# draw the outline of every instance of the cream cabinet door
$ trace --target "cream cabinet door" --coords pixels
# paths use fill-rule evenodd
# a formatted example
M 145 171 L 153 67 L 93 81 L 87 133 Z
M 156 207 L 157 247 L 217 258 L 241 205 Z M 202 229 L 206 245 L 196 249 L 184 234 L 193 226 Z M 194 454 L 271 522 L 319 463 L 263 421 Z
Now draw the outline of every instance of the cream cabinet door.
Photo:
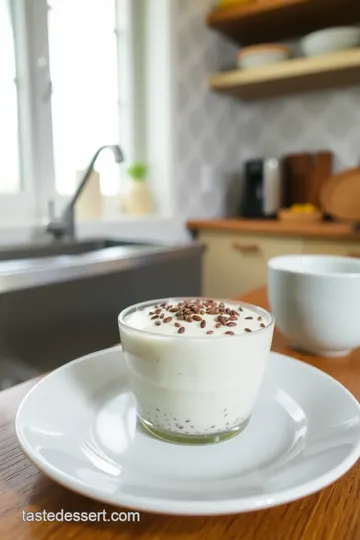
M 338 240 L 327 241 L 321 240 L 311 240 L 307 239 L 304 241 L 303 254 L 324 254 L 356 257 L 360 257 L 360 244 L 358 241 Z
M 297 254 L 302 252 L 302 242 L 301 238 L 270 237 L 223 232 L 202 231 L 199 240 L 206 244 L 207 248 L 204 259 L 202 295 L 211 297 L 230 298 L 240 295 L 252 289 L 265 285 L 267 280 L 267 261 L 274 256 L 285 254 Z

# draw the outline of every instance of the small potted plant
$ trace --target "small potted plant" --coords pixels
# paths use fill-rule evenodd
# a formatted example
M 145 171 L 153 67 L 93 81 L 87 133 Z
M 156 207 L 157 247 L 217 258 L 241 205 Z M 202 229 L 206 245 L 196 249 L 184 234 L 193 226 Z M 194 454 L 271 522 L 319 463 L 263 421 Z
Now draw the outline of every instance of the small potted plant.
M 134 162 L 128 167 L 127 172 L 129 183 L 128 190 L 123 200 L 123 209 L 125 213 L 135 215 L 145 215 L 151 213 L 151 196 L 147 181 L 148 169 L 147 165 L 141 162 Z

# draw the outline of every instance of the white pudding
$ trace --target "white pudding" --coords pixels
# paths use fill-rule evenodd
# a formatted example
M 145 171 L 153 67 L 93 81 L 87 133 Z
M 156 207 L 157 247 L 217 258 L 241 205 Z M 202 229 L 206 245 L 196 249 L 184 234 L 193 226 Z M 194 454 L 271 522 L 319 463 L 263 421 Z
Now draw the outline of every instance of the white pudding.
M 266 367 L 274 329 L 274 319 L 269 313 L 257 307 L 233 302 L 201 299 L 170 299 L 139 304 L 125 310 L 118 316 L 121 341 L 128 367 L 132 386 L 137 402 L 139 419 L 149 428 L 154 428 L 165 439 L 167 434 L 179 436 L 183 439 L 202 438 L 206 440 L 222 434 L 237 432 L 248 423 Z

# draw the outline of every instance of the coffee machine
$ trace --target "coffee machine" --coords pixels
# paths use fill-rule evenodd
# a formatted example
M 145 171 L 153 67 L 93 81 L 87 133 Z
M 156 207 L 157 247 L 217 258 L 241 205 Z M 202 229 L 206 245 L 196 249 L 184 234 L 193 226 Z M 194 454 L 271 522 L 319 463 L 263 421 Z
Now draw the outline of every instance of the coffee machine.
M 278 210 L 284 206 L 286 198 L 284 169 L 282 160 L 275 158 L 270 158 L 266 159 L 253 159 L 245 162 L 243 178 L 244 183 L 243 198 L 239 211 L 240 215 L 247 218 L 260 219 L 272 219 L 276 218 Z

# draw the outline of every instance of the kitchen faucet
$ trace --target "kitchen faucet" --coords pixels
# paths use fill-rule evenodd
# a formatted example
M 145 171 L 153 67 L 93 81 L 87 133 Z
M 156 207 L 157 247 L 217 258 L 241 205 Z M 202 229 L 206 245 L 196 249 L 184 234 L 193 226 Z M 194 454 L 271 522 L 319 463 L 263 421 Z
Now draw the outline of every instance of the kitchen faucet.
M 48 224 L 46 230 L 56 239 L 60 239 L 75 240 L 75 224 L 74 211 L 75 205 L 92 173 L 94 168 L 95 163 L 99 155 L 104 149 L 108 149 L 112 150 L 116 164 L 124 161 L 123 153 L 118 145 L 105 145 L 98 149 L 92 158 L 72 198 L 67 205 L 63 212 L 62 217 L 58 220 L 51 220 Z

